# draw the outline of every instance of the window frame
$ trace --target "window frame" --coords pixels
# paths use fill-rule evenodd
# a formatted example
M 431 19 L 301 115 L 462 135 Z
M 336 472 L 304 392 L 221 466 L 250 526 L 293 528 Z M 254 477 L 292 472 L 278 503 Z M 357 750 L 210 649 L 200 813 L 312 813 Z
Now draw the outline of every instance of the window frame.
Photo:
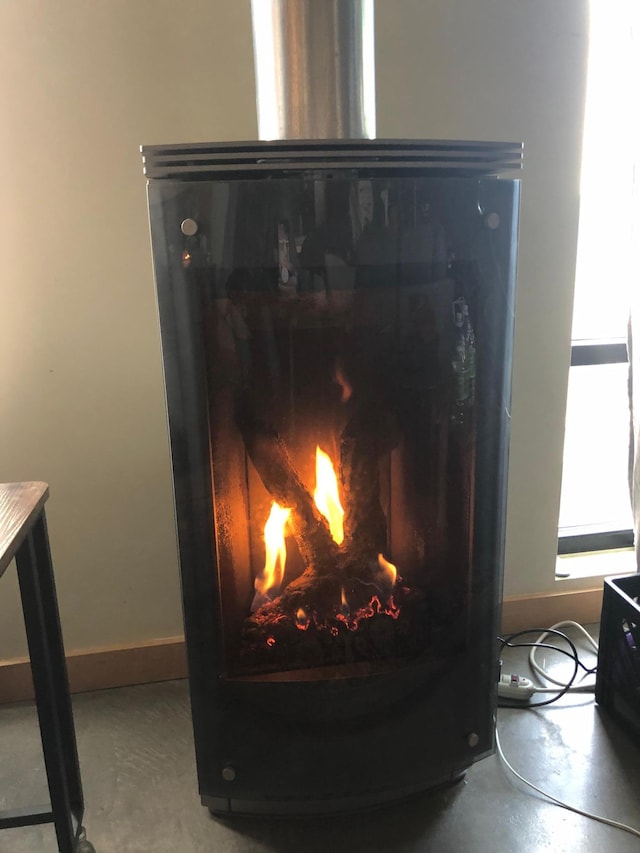
M 634 543 L 634 532 L 632 528 L 622 529 L 611 529 L 601 524 L 594 524 L 577 527 L 558 527 L 558 536 L 557 555 L 562 556 L 589 552 L 610 550 L 633 547 Z M 570 367 L 623 363 L 629 363 L 628 344 L 623 338 L 597 340 L 572 340 Z

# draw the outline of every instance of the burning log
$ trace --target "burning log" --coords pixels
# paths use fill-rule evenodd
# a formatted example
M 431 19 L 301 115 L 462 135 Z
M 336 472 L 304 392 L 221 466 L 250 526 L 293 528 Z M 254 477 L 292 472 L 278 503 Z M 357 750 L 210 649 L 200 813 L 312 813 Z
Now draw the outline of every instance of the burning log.
M 289 457 L 283 440 L 274 428 L 256 416 L 252 409 L 245 405 L 239 411 L 238 422 L 248 454 L 265 487 L 280 508 L 289 508 L 288 529 L 295 539 L 306 567 L 302 574 L 287 585 L 281 594 L 279 581 L 273 583 L 271 594 L 263 578 L 257 578 L 252 620 L 262 622 L 268 612 L 268 623 L 282 619 L 293 625 L 299 611 L 320 622 L 367 610 L 374 596 L 385 602 L 391 600 L 397 575 L 395 567 L 384 559 L 387 548 L 387 521 L 380 500 L 380 481 L 378 469 L 380 457 L 397 443 L 398 435 L 395 419 L 383 410 L 366 409 L 351 402 L 352 414 L 342 435 L 340 449 L 340 471 L 346 508 L 344 515 L 338 496 L 337 483 L 329 457 L 318 447 L 316 458 L 316 490 L 313 497 L 302 482 Z
M 312 496 L 302 483 L 290 460 L 284 443 L 276 430 L 252 414 L 247 407 L 243 407 L 237 418 L 247 452 L 266 488 L 278 504 L 291 509 L 289 525 L 303 559 L 311 576 L 336 574 L 338 548 L 331 536 L 327 522 L 315 506 Z
M 335 602 L 340 602 L 341 581 L 339 574 L 340 570 L 336 559 L 333 575 L 321 575 L 308 568 L 296 579 L 289 583 L 277 602 L 277 607 L 285 614 L 295 613 L 301 608 L 310 613 L 324 614 L 330 611 Z

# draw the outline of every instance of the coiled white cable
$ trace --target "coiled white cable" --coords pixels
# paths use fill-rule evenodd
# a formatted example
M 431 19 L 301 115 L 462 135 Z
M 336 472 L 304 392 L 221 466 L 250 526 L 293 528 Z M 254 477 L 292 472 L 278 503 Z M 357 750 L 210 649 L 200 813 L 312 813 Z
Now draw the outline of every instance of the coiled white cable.
M 536 648 L 532 647 L 529 654 L 529 662 L 532 669 L 542 678 L 559 687 L 540 687 L 536 686 L 536 693 L 556 693 L 558 688 L 564 689 L 566 684 L 549 674 L 536 660 L 535 656 Z M 553 625 L 546 631 L 540 634 L 535 642 L 539 643 L 543 642 L 549 636 L 551 631 L 566 627 L 571 627 L 577 629 L 595 653 L 598 654 L 598 645 L 591 635 L 585 630 L 583 626 L 576 622 L 571 620 L 564 620 Z M 595 688 L 595 683 L 586 684 L 578 683 L 568 688 L 567 692 L 592 692 Z M 590 674 L 586 672 L 582 679 L 586 678 Z

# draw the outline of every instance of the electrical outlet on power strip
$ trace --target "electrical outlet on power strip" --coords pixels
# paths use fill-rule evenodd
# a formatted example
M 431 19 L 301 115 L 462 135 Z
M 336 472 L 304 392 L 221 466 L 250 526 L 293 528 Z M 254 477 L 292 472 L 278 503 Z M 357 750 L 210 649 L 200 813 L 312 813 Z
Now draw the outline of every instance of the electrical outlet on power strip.
M 498 697 L 518 701 L 526 701 L 530 699 L 536 691 L 533 683 L 525 677 L 514 674 L 502 673 L 498 681 Z

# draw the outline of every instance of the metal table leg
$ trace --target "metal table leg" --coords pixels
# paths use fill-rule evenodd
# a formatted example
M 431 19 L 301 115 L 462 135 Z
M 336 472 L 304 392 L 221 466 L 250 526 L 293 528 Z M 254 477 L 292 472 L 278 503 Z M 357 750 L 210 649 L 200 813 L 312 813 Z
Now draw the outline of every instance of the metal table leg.
M 66 664 L 60 625 L 58 606 L 44 510 L 16 553 L 16 562 L 23 608 L 45 764 L 51 800 L 51 809 L 60 853 L 75 853 L 81 828 L 84 805 Z

